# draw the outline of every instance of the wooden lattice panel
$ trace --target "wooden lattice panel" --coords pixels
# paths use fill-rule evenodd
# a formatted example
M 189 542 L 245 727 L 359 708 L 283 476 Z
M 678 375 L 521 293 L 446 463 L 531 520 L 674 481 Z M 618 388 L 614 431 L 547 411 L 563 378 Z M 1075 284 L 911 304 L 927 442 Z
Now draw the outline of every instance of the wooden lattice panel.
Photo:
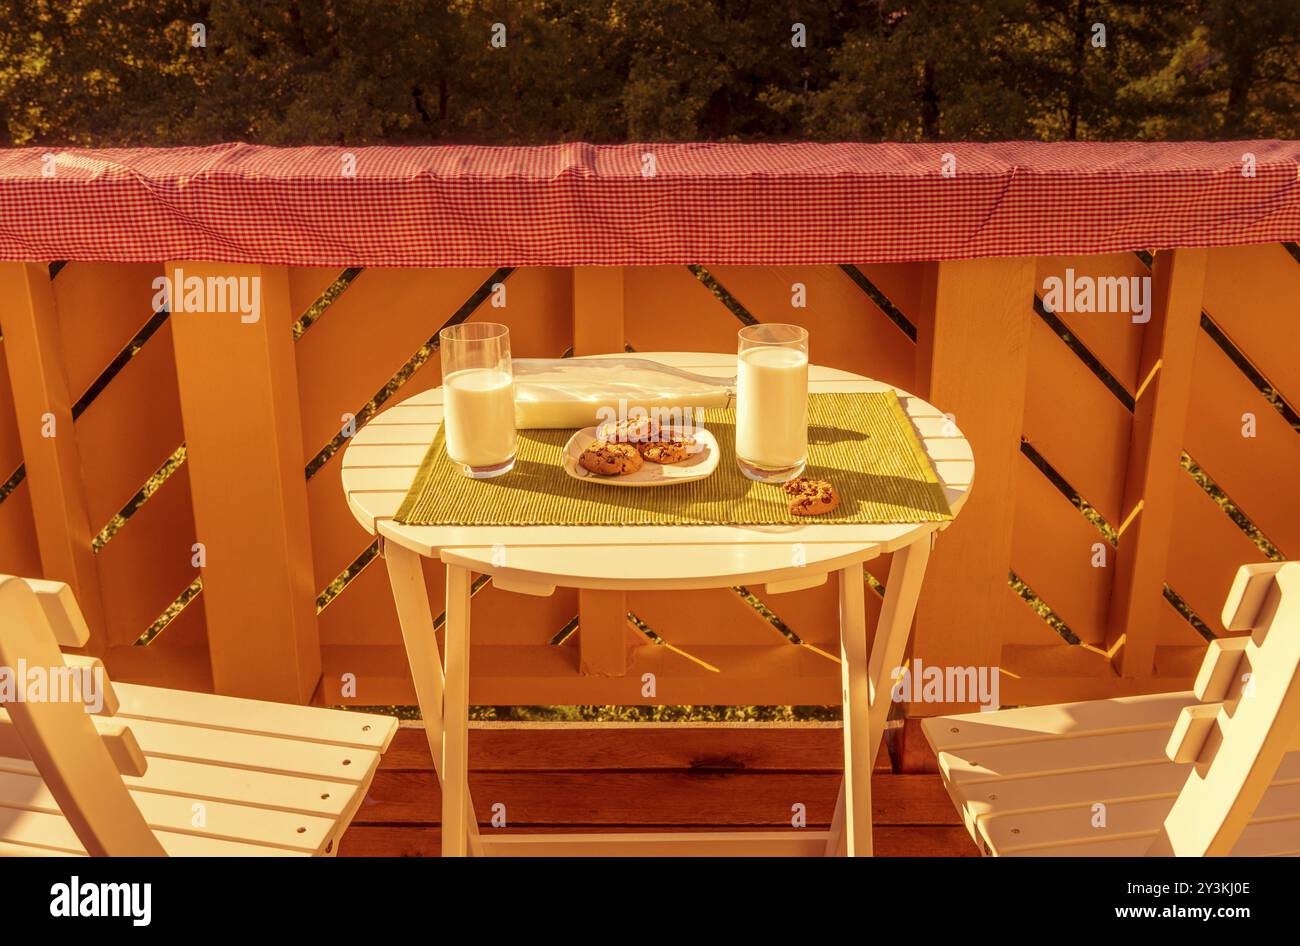
M 929 665 L 1004 665 L 1003 702 L 1026 702 L 1162 689 L 1185 683 L 1208 632 L 1221 634 L 1217 609 L 1238 564 L 1300 554 L 1300 502 L 1289 485 L 1300 462 L 1294 411 L 1300 397 L 1300 264 L 1286 247 L 1271 245 L 1210 250 L 1198 290 L 1208 327 L 1196 326 L 1187 390 L 1160 409 L 1178 413 L 1179 441 L 1191 463 L 1159 479 L 1173 509 L 1166 531 L 1140 554 L 1158 562 L 1168 596 L 1135 626 L 1124 621 L 1119 577 L 1137 554 L 1145 497 L 1134 491 L 1150 420 L 1134 420 L 1175 365 L 1150 366 L 1164 328 L 1116 313 L 1041 312 L 1033 304 L 1048 275 L 1144 277 L 1153 272 L 1138 254 L 1011 261 L 791 267 L 632 267 L 588 285 L 618 287 L 622 296 L 577 298 L 574 270 L 260 268 L 284 290 L 264 316 L 294 340 L 287 350 L 302 431 L 290 452 L 306 512 L 311 539 L 300 562 L 320 608 L 313 627 L 296 631 L 323 654 L 322 699 L 338 701 L 343 673 L 357 675 L 356 703 L 412 701 L 390 589 L 375 541 L 348 512 L 339 481 L 345 414 L 359 421 L 441 380 L 434 336 L 446 322 L 465 318 L 509 323 L 516 357 L 557 357 L 571 350 L 685 351 L 735 351 L 737 330 L 748 320 L 796 322 L 810 328 L 813 360 L 898 384 L 953 412 L 980 460 L 980 479 L 960 520 L 939 539 L 919 617 L 914 653 Z M 0 309 L 0 324 L 54 317 L 53 360 L 15 372 L 8 337 L 0 344 L 0 479 L 0 571 L 41 574 L 41 548 L 65 541 L 97 548 L 80 566 L 112 672 L 121 677 L 204 685 L 210 640 L 191 555 L 196 507 L 221 508 L 220 498 L 198 494 L 190 476 L 173 319 L 153 314 L 154 279 L 165 265 L 70 262 L 60 267 L 30 312 Z M 756 588 L 693 592 L 684 597 L 628 594 L 627 642 L 669 682 L 655 701 L 640 698 L 638 680 L 577 674 L 583 653 L 577 592 L 532 599 L 482 585 L 473 598 L 477 702 L 705 702 L 714 691 L 758 702 L 837 701 L 837 602 L 833 582 L 781 596 Z M 54 522 L 47 483 L 37 504 L 22 443 L 38 443 L 16 413 L 14 384 L 26 384 L 24 404 L 44 403 L 31 385 L 66 388 L 77 464 L 44 454 L 34 468 L 59 471 L 69 522 Z M 870 561 L 869 617 L 874 624 L 891 559 Z M 441 612 L 442 568 L 425 563 L 435 614 Z M 239 468 L 238 424 L 229 430 L 232 470 Z M 35 271 L 4 263 L 13 286 Z M 1243 415 L 1253 415 L 1256 437 L 1242 437 Z M 494 282 L 505 285 L 505 306 L 493 306 Z M 413 430 L 411 450 L 420 451 L 428 431 Z M 221 647 L 243 647 L 237 628 Z M 1093 566 L 1099 542 L 1107 564 Z

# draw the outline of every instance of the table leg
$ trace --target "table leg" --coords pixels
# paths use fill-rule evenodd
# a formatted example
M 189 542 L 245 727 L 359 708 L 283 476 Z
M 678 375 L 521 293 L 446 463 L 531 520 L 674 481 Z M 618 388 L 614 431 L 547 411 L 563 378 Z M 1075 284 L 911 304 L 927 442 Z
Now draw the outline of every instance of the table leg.
M 841 660 L 845 754 L 845 773 L 837 801 L 826 851 L 828 855 L 869 855 L 871 851 L 870 775 L 881 744 L 889 711 L 894 669 L 902 663 L 931 549 L 932 535 L 927 535 L 894 553 L 884 600 L 869 658 L 866 653 L 865 618 L 861 564 L 840 571 Z
M 844 808 L 841 814 L 838 803 L 836 814 L 841 824 L 847 855 L 852 856 L 870 856 L 872 852 L 871 823 L 871 773 L 874 762 L 871 754 L 870 697 L 862 566 L 858 563 L 839 571 L 839 614 L 841 638 L 842 718 L 844 745 L 844 773 L 840 796 Z
M 444 672 L 436 640 L 434 623 L 420 556 L 416 553 L 393 543 L 385 543 L 384 555 L 415 690 L 436 775 L 445 792 L 448 772 L 444 759 Z M 464 806 L 470 834 L 469 842 L 470 854 L 482 855 L 477 824 L 472 812 L 472 803 L 466 790 Z
M 464 856 L 468 853 L 469 823 L 473 821 L 469 807 L 468 768 L 469 643 L 470 633 L 470 571 L 464 567 L 448 564 L 446 568 L 446 605 L 444 631 L 446 650 L 446 683 L 443 706 L 445 733 L 443 745 L 443 770 L 442 849 L 444 856 Z

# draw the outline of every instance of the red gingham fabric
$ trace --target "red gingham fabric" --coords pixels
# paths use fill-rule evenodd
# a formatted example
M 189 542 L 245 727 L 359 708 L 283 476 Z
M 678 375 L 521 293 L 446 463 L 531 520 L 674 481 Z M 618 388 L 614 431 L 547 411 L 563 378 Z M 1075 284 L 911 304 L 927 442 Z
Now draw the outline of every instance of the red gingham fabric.
M 598 146 L 580 143 L 531 148 L 460 147 L 274 148 L 238 144 L 176 149 L 0 150 L 0 260 L 191 260 L 330 266 L 429 266 L 869 263 L 1016 255 L 1071 255 L 1300 239 L 1300 141 L 1214 143 L 670 144 Z M 1254 155 L 1254 176 L 1243 175 L 1245 154 Z M 944 176 L 945 154 L 955 159 L 955 175 Z M 355 158 L 355 175 L 345 175 L 349 154 Z

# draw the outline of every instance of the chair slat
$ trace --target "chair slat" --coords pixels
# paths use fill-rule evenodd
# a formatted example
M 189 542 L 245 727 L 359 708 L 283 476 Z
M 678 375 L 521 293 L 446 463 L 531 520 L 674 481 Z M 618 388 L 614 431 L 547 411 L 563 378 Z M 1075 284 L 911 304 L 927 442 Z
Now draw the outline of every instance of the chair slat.
M 0 835 L 8 845 L 33 848 L 43 855 L 84 855 L 86 851 L 65 817 L 41 812 L 0 808 Z M 170 856 L 232 856 L 309 856 L 308 852 L 165 831 L 158 831 L 155 835 L 164 852 Z
M 129 793 L 153 831 L 165 830 L 215 839 L 261 844 L 310 852 L 319 852 L 332 839 L 338 820 L 249 806 L 146 791 L 135 790 Z M 39 777 L 0 773 L 0 808 L 23 809 L 55 815 L 60 814 L 58 802 Z M 201 819 L 202 823 L 195 826 L 195 819 Z
M 93 717 L 95 727 L 118 771 L 124 775 L 142 775 L 147 767 L 145 757 L 131 729 L 123 721 L 102 717 Z M 30 759 L 30 753 L 7 710 L 0 709 L 0 756 L 21 759 Z
M 139 718 L 130 718 L 131 727 L 145 755 L 201 762 L 257 771 L 290 774 L 356 784 L 368 781 L 377 769 L 379 754 L 375 751 L 345 746 L 168 723 Z
M 353 807 L 358 794 L 363 794 L 366 786 L 277 773 L 269 773 L 194 762 L 156 757 L 149 759 L 148 771 L 142 776 L 124 778 L 128 788 L 181 796 L 195 800 L 211 800 L 337 819 Z
M 1184 707 L 1175 723 L 1167 744 L 1166 754 L 1171 761 L 1178 763 L 1195 763 L 1201 756 L 1209 736 L 1214 729 L 1219 715 L 1223 707 L 1222 703 L 1204 703 Z
M 1187 779 L 1192 766 L 1163 760 L 1143 765 L 1126 766 L 962 784 L 949 784 L 949 790 L 954 802 L 973 822 L 994 814 L 1003 815 L 1082 805 L 1161 797 L 1169 799 L 1169 807 Z M 1300 751 L 1286 755 L 1273 784 L 1300 781 Z
M 992 815 L 979 821 L 980 834 L 990 848 L 1000 854 L 1020 851 L 1040 853 L 1043 849 L 1065 844 L 1085 843 L 1104 837 L 1145 837 L 1149 842 L 1159 833 L 1176 800 L 1176 796 L 1105 803 L 1104 811 L 1098 812 L 1091 803 L 1042 811 Z M 1265 793 L 1251 823 L 1258 824 L 1300 813 L 1300 781 L 1271 786 Z M 1290 841 L 1283 839 L 1267 843 L 1261 838 L 1252 843 L 1259 845 L 1258 853 L 1282 853 L 1289 849 Z M 1105 826 L 1097 826 L 1096 821 L 1103 814 Z
M 40 579 L 21 579 L 34 592 L 57 643 L 60 648 L 83 648 L 89 642 L 90 632 L 71 587 L 62 582 Z
M 1136 730 L 1172 724 L 1183 707 L 1197 701 L 1191 690 L 1048 706 L 1029 707 L 927 719 L 922 724 L 924 732 L 936 752 L 979 746 L 1046 740 L 1062 736 L 1077 737 L 1083 735 Z
M 109 679 L 105 666 L 100 658 L 71 654 L 63 654 L 65 665 L 76 670 L 93 675 L 95 680 L 95 694 L 102 701 L 102 706 L 95 714 L 103 716 L 114 716 L 118 713 L 119 703 L 114 686 Z
M 1237 677 L 1242 658 L 1250 639 L 1246 637 L 1216 639 L 1210 643 L 1193 688 L 1196 697 L 1203 702 L 1215 702 L 1225 699 Z
M 397 720 L 391 717 L 230 697 L 122 683 L 114 684 L 120 703 L 117 715 L 121 716 L 197 726 L 207 729 L 284 737 L 315 743 L 354 747 L 382 752 L 387 748 L 397 729 Z
M 1024 744 L 983 746 L 964 750 L 961 754 L 945 752 L 938 755 L 941 773 L 956 784 L 993 781 L 1006 778 L 1047 775 L 1166 761 L 1166 751 L 1171 725 L 1159 728 L 1035 742 L 1027 752 Z

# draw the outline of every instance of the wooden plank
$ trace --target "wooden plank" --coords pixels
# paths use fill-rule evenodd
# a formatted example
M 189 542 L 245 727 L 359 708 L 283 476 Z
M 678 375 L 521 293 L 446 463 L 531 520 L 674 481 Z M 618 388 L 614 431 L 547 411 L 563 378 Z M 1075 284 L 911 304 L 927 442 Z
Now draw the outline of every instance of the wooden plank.
M 578 356 L 623 351 L 625 341 L 624 318 L 624 269 L 620 267 L 576 267 L 572 270 L 573 332 L 573 355 Z
M 1014 475 L 1018 463 L 1028 363 L 1033 263 L 1026 259 L 991 259 L 938 263 L 928 266 L 918 327 L 918 386 L 923 397 L 942 411 L 952 413 L 978 459 L 981 480 L 955 522 L 943 533 L 929 567 L 929 587 L 943 592 L 923 594 L 918 609 L 914 648 L 930 662 L 968 666 L 994 666 L 998 663 L 1003 615 L 1014 602 L 1004 592 L 1011 561 L 1015 502 Z
M 108 752 L 119 775 L 141 775 L 147 764 L 131 730 L 123 722 L 95 715 L 92 720 L 95 731 Z M 0 757 L 15 759 L 25 759 L 32 758 L 44 762 L 46 753 L 42 750 L 35 753 L 28 749 L 20 726 L 7 711 L 0 709 Z
M 625 344 L 625 270 L 621 267 L 575 267 L 572 272 L 573 331 L 573 353 L 578 356 L 622 351 Z M 635 642 L 630 634 L 627 620 L 628 596 L 622 591 L 581 590 L 578 597 L 579 617 L 578 644 L 580 650 L 579 671 L 585 675 L 621 677 L 627 672 L 629 651 Z M 640 687 L 639 681 L 628 680 L 629 687 Z
M 293 347 L 302 416 L 301 457 L 310 458 L 341 431 L 343 414 L 359 411 L 438 330 L 492 273 L 487 269 L 393 269 L 373 268 L 364 270 Z M 439 383 L 438 355 L 435 351 L 429 362 L 432 372 L 426 385 Z M 291 323 L 300 313 L 289 310 Z
M 1033 707 L 1021 707 L 990 713 L 967 714 L 923 720 L 921 726 L 927 738 L 936 751 L 963 752 L 986 746 L 1042 742 L 1082 736 L 1163 728 L 1168 733 L 1182 708 L 1196 701 L 1193 693 L 1185 691 Z
M 231 802 L 209 797 L 199 802 L 206 823 L 198 829 L 194 824 L 196 796 L 147 790 L 135 790 L 128 793 L 151 829 L 191 834 L 203 840 L 216 839 L 281 847 L 312 853 L 321 851 L 336 831 L 337 818 Z M 0 809 L 20 809 L 54 815 L 60 814 L 57 801 L 39 777 L 0 771 Z
M 186 277 L 260 279 L 260 319 L 244 323 L 239 312 L 176 312 L 172 319 L 197 533 L 206 548 L 203 602 L 208 621 L 213 680 L 219 692 L 305 703 L 316 687 L 321 673 L 305 481 L 301 466 L 302 432 L 298 403 L 287 279 L 283 268 L 168 263 L 171 277 L 183 266 Z
M 915 345 L 838 266 L 711 266 L 708 271 L 759 321 L 799 324 L 810 332 L 810 361 L 847 370 L 906 388 L 913 382 L 915 367 Z M 793 307 L 796 283 L 803 287 L 803 307 Z
M 193 564 L 196 535 L 191 504 L 190 472 L 188 462 L 179 468 L 129 520 L 96 557 L 103 586 L 102 590 L 108 646 L 132 645 L 200 574 Z M 201 612 L 204 606 L 196 602 L 196 611 Z
M 1135 393 L 1140 382 L 1138 375 L 1143 337 L 1151 323 L 1134 323 L 1130 313 L 1087 313 L 1061 311 L 1054 313 L 1130 394 Z M 1067 268 L 1073 270 L 1073 279 L 1086 278 L 1098 281 L 1105 278 L 1142 278 L 1150 275 L 1147 266 L 1133 252 L 1077 257 L 1039 257 L 1036 262 L 1036 289 L 1041 299 L 1045 280 L 1054 276 L 1064 282 Z
M 1280 243 L 1216 248 L 1209 250 L 1203 308 L 1231 340 L 1297 410 L 1300 404 L 1300 336 L 1282 327 L 1295 325 L 1300 316 L 1300 267 Z
M 621 592 L 608 592 L 581 590 L 578 594 L 580 620 L 577 633 L 579 652 L 579 671 L 584 675 L 624 677 L 627 671 L 629 652 L 637 643 L 629 624 L 627 596 Z M 640 689 L 640 681 L 628 680 L 628 687 Z
M 835 582 L 827 581 L 820 586 L 793 593 L 771 594 L 762 586 L 750 586 L 747 590 L 766 606 L 802 640 L 813 644 L 833 655 L 838 653 L 839 636 L 838 619 L 838 590 Z M 869 590 L 866 596 L 868 639 L 869 643 L 874 634 L 882 598 L 873 590 Z M 893 555 L 885 555 L 866 563 L 866 567 L 881 576 L 886 575 Z
M 85 488 L 89 520 L 97 533 L 119 512 L 185 441 L 178 397 L 171 325 L 164 324 L 84 411 L 76 422 L 78 446 L 86 474 Z
M 37 533 L 33 517 L 29 482 L 23 481 L 0 505 L 0 573 L 19 575 L 36 575 L 41 573 L 41 564 Z
M 342 466 L 341 452 L 336 454 L 307 481 L 308 509 L 311 527 L 313 578 L 313 586 L 319 594 L 355 560 L 358 555 L 374 541 L 374 537 L 360 524 L 347 503 L 340 500 L 345 495 L 340 475 Z M 406 487 L 402 487 L 400 496 L 405 497 Z M 422 446 L 427 449 L 428 441 Z
M 0 473 L 6 480 L 23 462 L 21 441 L 15 412 L 7 360 L 3 355 L 4 343 L 0 335 L 0 469 L 7 472 Z M 4 324 L 0 324 L 1 332 Z
M 672 644 L 688 650 L 697 645 L 730 645 L 734 646 L 776 644 L 789 641 L 731 588 L 713 588 L 664 593 L 658 591 L 629 593 L 627 607 L 658 634 Z M 638 636 L 637 643 L 644 643 L 645 638 Z M 833 618 L 835 625 L 838 638 L 838 620 Z M 838 654 L 838 639 L 833 650 Z
M 565 857 L 584 856 L 607 857 L 631 856 L 642 857 L 706 857 L 735 856 L 739 857 L 820 856 L 829 835 L 825 832 L 791 830 L 779 832 L 750 832 L 577 833 L 558 835 L 529 834 L 525 835 L 504 834 L 484 839 L 485 853 L 489 856 L 520 857 Z
M 1138 764 L 1155 763 L 1167 758 L 1165 753 L 1173 723 L 1166 727 L 1075 736 L 1063 738 L 990 745 L 953 752 L 938 752 L 939 767 L 946 780 L 951 784 L 982 783 L 995 784 L 1002 779 L 1049 775 Z
M 504 804 L 507 827 L 552 825 L 581 829 L 601 825 L 622 825 L 718 827 L 747 826 L 791 827 L 795 804 L 804 806 L 809 829 L 824 828 L 830 823 L 840 782 L 839 774 L 782 773 L 778 774 L 734 773 L 702 774 L 680 771 L 650 772 L 620 771 L 616 772 L 471 772 L 470 783 L 477 818 L 485 836 L 489 834 L 494 805 Z M 938 778 L 930 775 L 888 775 L 873 779 L 872 825 L 959 824 L 961 819 Z M 361 822 L 397 824 L 437 824 L 442 801 L 434 779 L 427 774 L 381 770 L 375 776 Z
M 343 837 L 339 850 L 340 856 L 393 857 L 437 857 L 441 854 L 440 831 L 437 827 L 355 824 Z M 902 826 L 877 826 L 874 832 L 877 856 L 884 857 L 978 856 L 978 852 L 964 828 L 955 826 L 912 825 Z M 567 833 L 560 829 L 540 827 L 526 827 L 511 830 L 512 834 L 554 834 Z M 664 832 L 663 828 L 638 829 L 634 826 L 611 826 L 609 830 L 622 832 Z M 598 827 L 585 829 L 588 834 L 602 829 Z
M 90 632 L 70 587 L 62 582 L 29 578 L 22 580 L 36 596 L 55 641 L 60 648 L 73 649 L 85 646 Z
M 295 318 L 301 318 L 314 303 L 345 271 L 336 265 L 323 267 L 290 267 L 288 271 L 291 310 L 295 314 Z
M 94 531 L 89 518 L 76 432 L 71 412 L 75 396 L 70 390 L 63 362 L 63 348 L 53 294 L 45 263 L 7 263 L 0 266 L 0 299 L 6 300 L 0 315 L 5 334 L 4 353 L 9 371 L 44 577 L 65 581 L 72 586 L 92 629 L 97 632 L 92 649 L 98 654 L 103 645 L 104 620 L 99 578 L 91 547 Z M 46 417 L 53 423 L 54 436 L 47 436 Z
M 27 846 L 42 852 L 52 851 L 56 854 L 86 854 L 86 849 L 77 838 L 64 817 L 47 813 L 26 811 L 9 814 L 6 840 L 18 846 Z M 158 831 L 156 837 L 160 848 L 155 854 L 192 857 L 306 856 L 311 852 L 256 844 L 252 844 L 171 831 Z
M 212 683 L 208 649 L 205 642 L 200 646 L 168 646 L 165 636 L 171 632 L 170 626 L 164 633 L 163 639 L 147 647 L 128 645 L 109 648 L 102 657 L 114 681 L 166 686 L 203 692 L 212 692 Z M 176 620 L 182 622 L 193 620 L 183 613 Z M 195 601 L 186 611 L 199 606 Z
M 1010 567 L 1070 628 L 1083 642 L 1099 646 L 1104 645 L 1106 634 L 1106 610 L 1113 571 L 1115 551 L 1100 533 L 1023 454 L 1013 471 L 1016 494 L 1015 518 Z M 1097 543 L 1103 545 L 1106 567 L 1093 566 Z
M 1089 675 L 1039 676 L 1016 679 L 1004 673 L 1000 696 L 1005 704 L 1042 704 L 1061 699 L 1072 700 L 1104 699 L 1125 695 L 1140 695 L 1183 690 L 1189 688 L 1195 676 L 1195 667 L 1180 661 L 1170 674 L 1128 679 L 1110 673 L 1103 675 Z M 1157 648 L 1157 654 L 1162 655 L 1165 648 Z
M 155 280 L 164 273 L 159 263 L 96 262 L 72 260 L 65 264 L 52 284 L 56 307 L 60 314 L 59 323 L 69 388 L 75 400 L 79 399 L 154 315 Z
M 579 614 L 581 593 L 574 589 L 558 587 L 552 595 L 543 597 L 505 592 L 490 582 L 473 595 L 471 607 L 475 642 L 482 644 L 531 644 L 548 645 L 575 615 Z M 633 641 L 624 618 L 622 624 L 625 636 L 614 640 Z M 438 595 L 438 590 L 431 590 L 431 594 Z
M 1215 634 L 1227 634 L 1220 619 L 1221 607 L 1238 568 L 1242 564 L 1266 561 L 1266 556 L 1187 474 L 1175 479 L 1173 483 L 1176 516 L 1171 535 L 1174 549 L 1181 552 L 1168 556 L 1167 583 L 1181 597 Z
M 118 716 L 129 719 L 145 719 L 210 729 L 289 738 L 297 741 L 372 750 L 383 753 L 396 731 L 396 720 L 387 716 L 274 703 L 122 683 L 117 683 L 116 688 L 120 701 Z
M 922 262 L 903 263 L 856 263 L 857 269 L 880 290 L 889 301 L 914 325 L 918 323 L 921 317 L 924 277 L 927 263 Z
M 1029 369 L 1024 414 L 1024 434 L 1029 443 L 1116 529 L 1123 521 L 1123 493 L 1132 422 L 1131 414 L 1065 344 L 1036 315 L 1031 318 Z M 1122 316 L 1091 316 L 1095 318 L 1118 319 Z
M 573 281 L 570 269 L 561 267 L 523 267 L 512 270 L 505 283 L 505 306 L 497 307 L 490 301 L 480 306 L 470 317 L 470 321 L 488 321 L 506 324 L 510 331 L 512 358 L 559 358 L 573 343 Z M 602 351 L 622 351 L 623 346 L 621 340 L 613 349 L 602 347 Z
M 660 644 L 639 645 L 630 656 L 628 676 L 639 680 L 644 673 L 654 673 L 658 682 L 657 697 L 642 697 L 640 687 L 630 687 L 626 678 L 578 675 L 576 648 L 541 645 L 483 645 L 472 648 L 471 702 L 475 705 L 647 705 L 720 704 L 837 705 L 839 698 L 839 666 L 807 648 L 780 644 L 736 647 L 698 645 L 689 649 L 690 659 Z M 415 703 L 402 650 L 396 646 L 330 646 L 323 651 L 325 701 L 363 705 Z M 342 699 L 338 692 L 338 674 L 355 671 L 366 685 L 359 700 Z
M 624 271 L 626 340 L 639 352 L 670 351 L 711 352 L 735 352 L 738 346 L 738 330 L 744 326 L 685 266 L 657 266 L 653 267 L 629 267 Z
M 688 770 L 701 773 L 738 771 L 775 772 L 795 770 L 839 774 L 844 766 L 839 723 L 609 723 L 477 722 L 470 725 L 470 771 L 547 771 Z M 415 723 L 400 727 L 380 766 L 386 770 L 430 771 L 432 765 L 423 729 Z
M 1300 466 L 1300 436 L 1262 396 L 1206 333 L 1200 332 L 1195 355 L 1196 378 L 1191 393 L 1184 447 L 1192 458 L 1285 556 L 1300 556 L 1300 523 L 1294 495 L 1277 485 L 1294 478 Z M 1254 415 L 1255 437 L 1243 437 L 1243 415 Z M 1278 336 L 1291 333 L 1279 330 Z
M 1177 476 L 1183 475 L 1179 462 L 1192 381 L 1207 251 L 1193 248 L 1159 252 L 1154 265 L 1152 317 L 1144 333 L 1140 375 L 1145 379 L 1137 397 L 1124 506 L 1129 516 L 1142 505 L 1119 543 L 1109 617 L 1109 644 L 1124 636 L 1124 645 L 1117 658 L 1122 677 L 1135 678 L 1152 674 L 1156 636 L 1151 630 L 1157 625 L 1175 508 L 1173 492 Z

